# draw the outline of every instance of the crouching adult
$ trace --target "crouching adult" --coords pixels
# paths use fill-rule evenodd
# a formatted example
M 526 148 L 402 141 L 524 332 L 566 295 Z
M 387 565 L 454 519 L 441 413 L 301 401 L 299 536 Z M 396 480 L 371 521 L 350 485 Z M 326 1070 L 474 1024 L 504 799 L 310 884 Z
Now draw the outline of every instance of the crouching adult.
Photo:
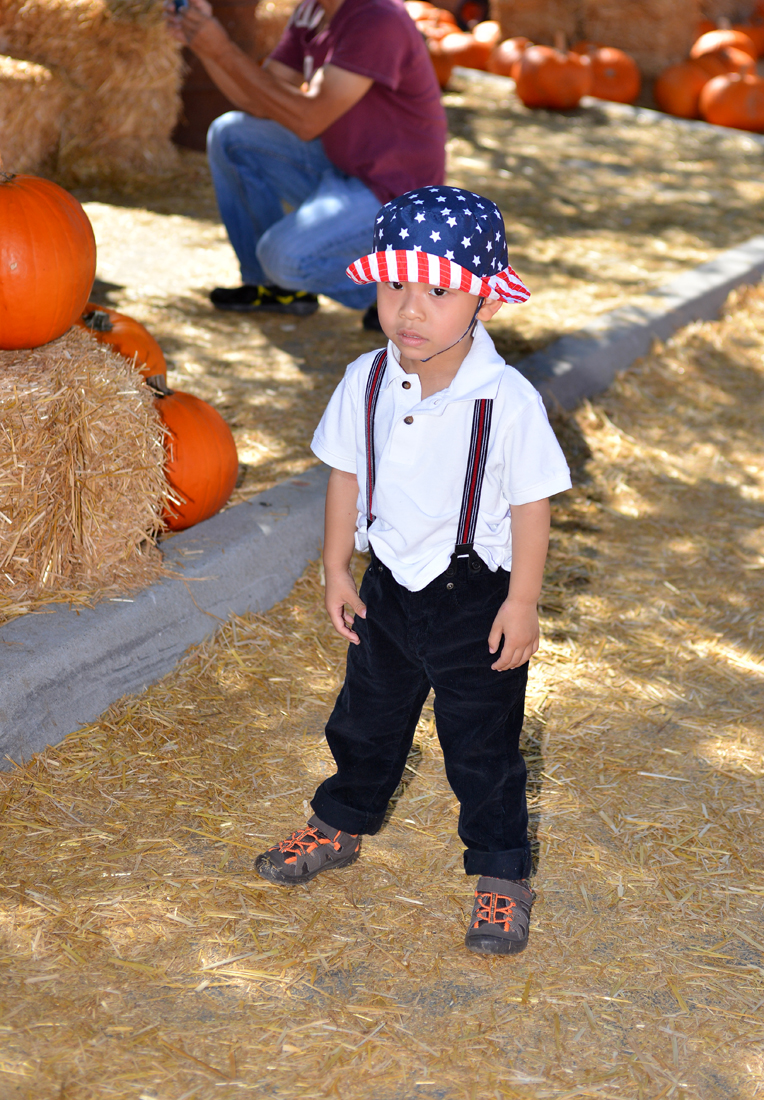
M 238 109 L 215 119 L 208 133 L 208 155 L 220 213 L 240 264 L 242 286 L 214 289 L 209 296 L 217 309 L 309 314 L 317 310 L 319 292 L 350 308 L 365 309 L 364 327 L 377 328 L 374 284 L 352 286 L 344 271 L 354 259 L 370 249 L 375 219 L 381 205 L 412 188 L 444 182 L 446 125 L 439 89 L 424 42 L 400 0 L 304 0 L 295 10 L 280 43 L 261 67 L 231 41 L 206 0 L 188 0 L 188 6 L 176 15 L 171 1 L 167 17 L 173 33 L 199 57 L 213 81 Z

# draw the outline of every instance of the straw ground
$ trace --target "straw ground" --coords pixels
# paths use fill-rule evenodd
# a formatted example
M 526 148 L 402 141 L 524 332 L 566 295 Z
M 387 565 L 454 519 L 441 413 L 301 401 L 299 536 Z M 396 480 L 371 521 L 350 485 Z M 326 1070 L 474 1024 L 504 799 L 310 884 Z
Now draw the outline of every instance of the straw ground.
M 287 599 L 267 614 L 237 618 L 188 655 L 176 672 L 138 698 L 123 699 L 94 724 L 0 779 L 3 842 L 0 1094 L 22 1100 L 306 1098 L 329 1096 L 345 1100 L 643 1098 L 753 1099 L 764 1085 L 761 1021 L 764 936 L 762 845 L 764 470 L 761 449 L 764 289 L 739 294 L 723 322 L 693 326 L 631 370 L 606 395 L 556 424 L 575 474 L 575 489 L 555 502 L 553 539 L 543 601 L 544 643 L 532 667 L 526 734 L 538 898 L 528 951 L 517 959 L 484 959 L 467 954 L 461 943 L 471 900 L 456 833 L 457 807 L 445 781 L 430 710 L 424 712 L 400 797 L 384 831 L 366 841 L 360 862 L 291 892 L 264 882 L 252 871 L 255 854 L 305 820 L 312 790 L 331 765 L 320 733 L 342 675 L 343 647 L 323 616 L 319 568 L 310 568 Z

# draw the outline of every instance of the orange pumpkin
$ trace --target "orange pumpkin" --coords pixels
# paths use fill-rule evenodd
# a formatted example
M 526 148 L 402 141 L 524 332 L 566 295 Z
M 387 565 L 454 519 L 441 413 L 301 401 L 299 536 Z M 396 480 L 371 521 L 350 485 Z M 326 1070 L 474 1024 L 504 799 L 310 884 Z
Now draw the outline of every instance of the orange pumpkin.
M 428 49 L 438 83 L 441 89 L 445 89 L 450 79 L 454 65 L 454 61 L 443 53 L 440 42 L 436 40 L 427 40 Z
M 474 69 L 485 70 L 487 61 L 491 51 L 491 46 L 486 43 L 477 41 L 471 33 L 459 32 L 454 32 L 447 35 L 439 42 L 443 56 L 450 60 L 452 64 Z
M 535 45 L 525 50 L 521 59 L 516 79 L 516 92 L 526 107 L 566 110 L 576 107 L 583 96 L 589 93 L 592 81 L 591 64 L 588 56 L 564 52 L 555 48 Z
M 633 103 L 639 94 L 641 83 L 639 68 L 633 58 L 621 50 L 610 47 L 600 47 L 589 52 L 588 56 L 591 62 L 592 83 L 590 94 L 601 99 L 616 102 Z
M 493 20 L 485 20 L 476 24 L 472 29 L 472 33 L 476 41 L 488 44 L 491 50 L 495 48 L 501 42 L 501 28 L 499 23 Z
M 750 38 L 756 48 L 758 57 L 761 58 L 764 54 L 764 22 L 756 22 L 745 24 L 732 24 L 730 29 L 744 34 Z
M 427 40 L 440 40 L 448 34 L 459 31 L 459 27 L 453 14 L 446 10 L 438 8 L 433 5 L 417 3 L 416 8 L 412 2 L 411 7 L 419 14 L 412 16 L 419 31 Z
M 404 6 L 412 20 L 416 22 L 427 17 L 434 5 L 428 3 L 423 0 L 407 0 Z
M 157 388 L 156 380 L 162 381 L 166 376 L 167 369 L 164 355 L 158 343 L 145 327 L 135 319 L 107 307 L 88 302 L 82 316 L 76 323 L 96 338 L 99 342 L 107 344 L 124 357 L 135 361 L 135 365 L 145 379 Z
M 234 440 L 227 423 L 213 406 L 190 394 L 177 391 L 156 398 L 156 407 L 168 430 L 166 442 L 167 456 L 165 472 L 168 481 L 177 494 L 183 498 L 183 503 L 169 507 L 163 518 L 167 528 L 176 531 L 183 530 L 214 515 L 229 499 L 238 477 L 238 457 Z
M 752 74 L 731 73 L 713 78 L 706 85 L 700 95 L 700 113 L 705 120 L 716 125 L 757 132 L 764 132 L 764 80 Z
M 28 175 L 11 175 L 0 172 L 0 349 L 12 350 L 37 347 L 59 337 L 70 328 L 83 310 L 95 277 L 96 247 L 92 227 L 80 203 L 73 196 L 51 181 Z
M 519 70 L 519 63 L 525 50 L 532 45 L 531 40 L 522 36 L 518 36 L 501 41 L 492 51 L 487 62 L 487 68 L 489 72 L 510 77 L 516 79 L 516 65 Z
M 732 46 L 747 53 L 755 60 L 757 56 L 756 46 L 748 35 L 731 29 L 725 29 L 708 32 L 700 36 L 693 46 L 690 52 L 690 59 L 694 60 L 721 47 Z
M 692 62 L 704 71 L 709 79 L 716 76 L 731 72 L 746 72 L 753 71 L 755 63 L 748 53 L 733 46 L 726 46 L 704 53 Z
M 677 117 L 692 119 L 699 118 L 699 96 L 710 76 L 694 62 L 688 61 L 668 67 L 657 78 L 653 87 L 653 96 L 660 109 Z

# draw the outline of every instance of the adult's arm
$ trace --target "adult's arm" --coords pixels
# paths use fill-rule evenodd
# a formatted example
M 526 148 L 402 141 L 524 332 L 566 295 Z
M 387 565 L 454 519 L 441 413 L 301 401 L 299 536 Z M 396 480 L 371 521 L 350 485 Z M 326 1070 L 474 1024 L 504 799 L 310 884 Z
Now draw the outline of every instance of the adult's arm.
M 318 70 L 304 92 L 301 75 L 280 62 L 272 62 L 262 67 L 231 41 L 223 27 L 212 15 L 211 5 L 205 0 L 189 0 L 189 5 L 182 17 L 168 13 L 167 22 L 173 35 L 189 47 L 201 61 L 214 83 L 239 109 L 255 117 L 271 119 L 283 125 L 302 140 L 311 141 L 322 133 L 364 96 L 373 83 L 372 79 L 329 64 Z

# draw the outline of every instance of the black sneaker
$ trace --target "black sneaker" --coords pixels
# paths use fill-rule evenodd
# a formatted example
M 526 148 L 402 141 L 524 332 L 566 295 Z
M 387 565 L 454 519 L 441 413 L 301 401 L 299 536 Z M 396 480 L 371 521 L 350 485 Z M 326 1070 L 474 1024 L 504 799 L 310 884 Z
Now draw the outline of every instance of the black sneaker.
M 383 330 L 379 320 L 377 306 L 373 303 L 365 312 L 362 319 L 362 326 L 364 330 L 375 332 L 382 332 Z
M 536 896 L 525 880 L 515 881 L 481 876 L 478 881 L 470 925 L 465 937 L 465 944 L 471 950 L 478 953 L 507 955 L 522 952 L 527 945 L 531 908 Z
M 225 311 L 248 312 L 263 311 L 306 316 L 314 313 L 319 307 L 317 296 L 308 292 L 288 290 L 275 285 L 268 286 L 245 284 L 236 288 L 216 288 L 209 294 L 210 300 L 216 309 Z
M 281 885 L 293 885 L 306 883 L 323 871 L 344 867 L 355 861 L 360 853 L 361 837 L 331 827 L 314 815 L 305 827 L 292 833 L 289 837 L 258 856 L 254 866 L 262 878 Z

